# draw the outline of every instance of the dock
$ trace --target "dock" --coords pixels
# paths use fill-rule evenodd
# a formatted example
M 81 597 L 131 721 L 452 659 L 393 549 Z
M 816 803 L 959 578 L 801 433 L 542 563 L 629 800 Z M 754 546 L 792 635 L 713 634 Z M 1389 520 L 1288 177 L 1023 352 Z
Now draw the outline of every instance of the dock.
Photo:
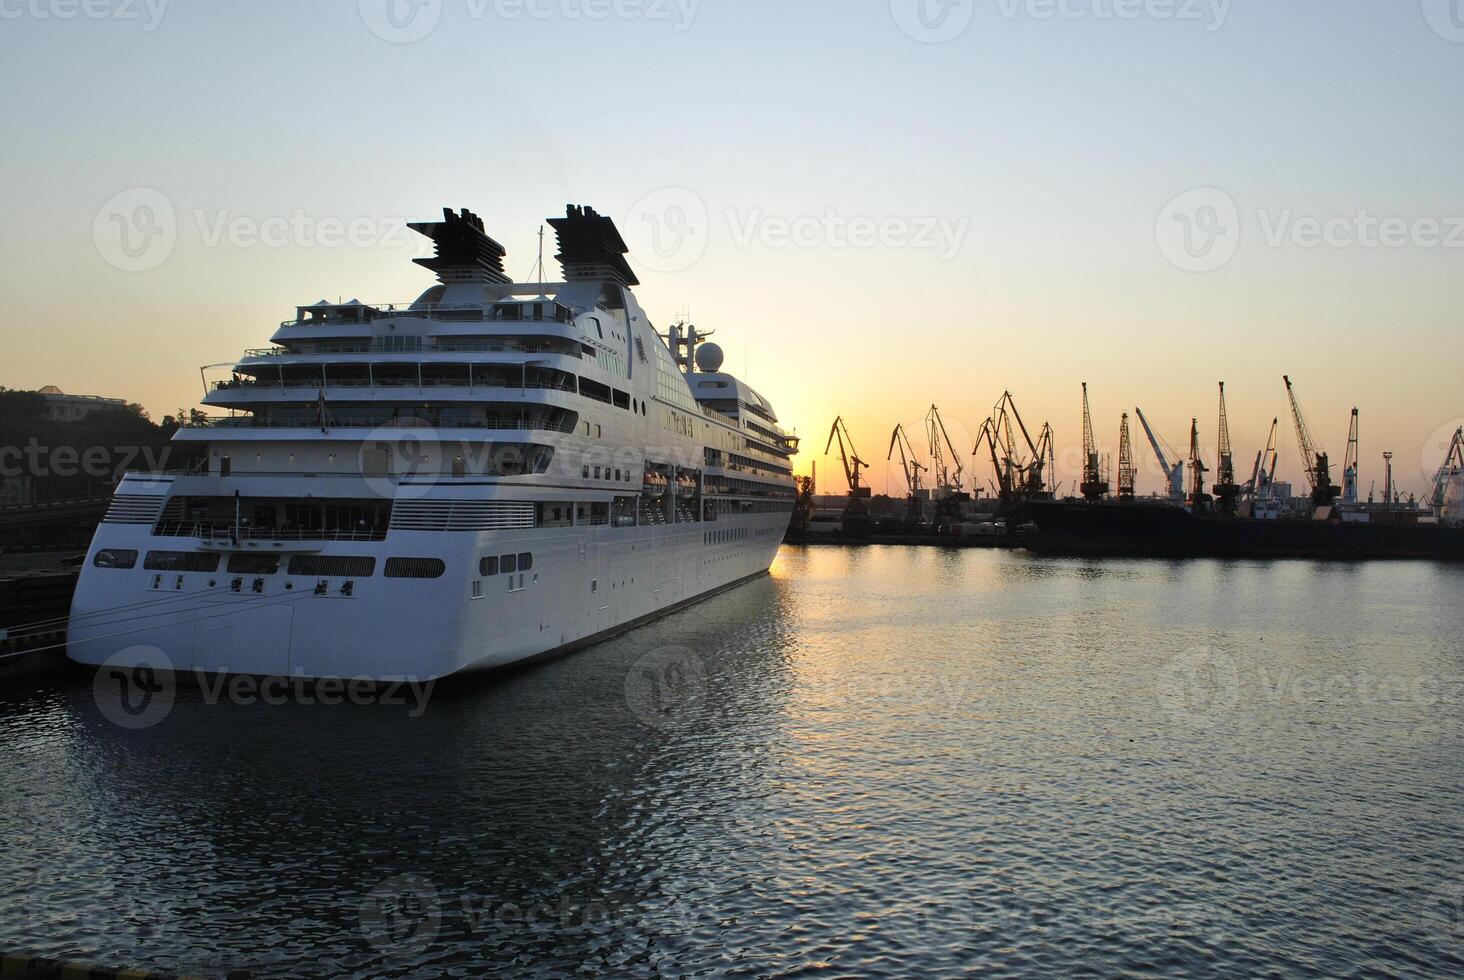
M 79 574 L 75 567 L 59 567 L 42 555 L 27 561 L 26 556 L 4 556 L 11 571 L 0 571 L 0 683 L 64 670 L 71 666 L 66 654 L 66 621 Z M 15 565 L 37 565 L 16 570 Z

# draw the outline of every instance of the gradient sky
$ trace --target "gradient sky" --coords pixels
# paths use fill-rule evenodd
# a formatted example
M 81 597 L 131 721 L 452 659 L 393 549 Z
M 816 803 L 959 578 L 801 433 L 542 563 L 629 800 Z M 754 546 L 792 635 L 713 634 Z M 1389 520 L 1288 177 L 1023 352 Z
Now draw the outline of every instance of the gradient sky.
M 938 402 L 964 448 L 1003 389 L 1011 388 L 1029 422 L 1053 421 L 1067 480 L 1077 465 L 1080 381 L 1090 382 L 1099 437 L 1115 451 L 1119 413 L 1140 404 L 1173 444 L 1186 443 L 1192 415 L 1214 444 L 1216 380 L 1226 379 L 1242 476 L 1285 402 L 1281 374 L 1294 376 L 1318 436 L 1340 460 L 1350 408 L 1363 409 L 1364 494 L 1391 448 L 1404 487 L 1422 490 L 1429 445 L 1464 416 L 1458 373 L 1464 361 L 1464 224 L 1453 246 L 1271 243 L 1267 228 L 1297 217 L 1338 218 L 1464 219 L 1464 29 L 1448 19 L 1448 0 L 1235 0 L 1218 20 L 1208 0 L 1195 6 L 1200 20 L 1112 15 L 1114 0 L 1072 0 L 1050 19 L 1041 0 L 976 0 L 951 12 L 972 21 L 954 40 L 926 44 L 901 30 L 908 0 L 701 0 L 688 26 L 676 2 L 621 0 L 633 16 L 587 19 L 583 0 L 535 0 L 538 16 L 505 17 L 491 4 L 441 0 L 436 29 L 412 43 L 388 43 L 368 29 L 382 0 L 172 1 L 155 24 L 142 0 L 113 17 L 61 19 L 67 0 L 0 0 L 0 105 L 6 348 L 0 384 L 125 396 L 159 415 L 199 398 L 198 368 L 264 345 L 275 324 L 320 297 L 407 302 L 432 280 L 408 260 L 429 251 L 392 227 L 449 206 L 474 208 L 509 251 L 509 271 L 528 277 L 539 222 L 572 201 L 592 204 L 625 225 L 643 301 L 661 327 L 685 307 L 806 440 L 802 468 L 819 458 L 832 417 L 842 412 L 884 487 L 884 452 L 897 420 L 917 433 L 928 405 Z M 1238 252 L 1216 271 L 1187 272 L 1165 258 L 1166 205 L 1184 191 L 1216 187 L 1238 208 Z M 113 196 L 139 187 L 159 190 L 175 211 L 176 245 L 158 267 L 131 273 L 109 264 L 106 211 Z M 968 230 L 947 252 L 897 240 L 853 248 L 816 229 L 804 244 L 778 242 L 777 221 L 830 214 L 918 229 L 934 217 Z M 247 226 L 298 214 L 382 229 L 357 249 L 291 231 L 279 245 L 210 239 L 222 215 Z M 644 208 L 666 205 L 671 220 L 691 212 L 692 250 L 654 256 Z M 1285 426 L 1282 476 L 1299 476 L 1294 436 Z M 832 459 L 820 461 L 821 487 L 835 490 Z

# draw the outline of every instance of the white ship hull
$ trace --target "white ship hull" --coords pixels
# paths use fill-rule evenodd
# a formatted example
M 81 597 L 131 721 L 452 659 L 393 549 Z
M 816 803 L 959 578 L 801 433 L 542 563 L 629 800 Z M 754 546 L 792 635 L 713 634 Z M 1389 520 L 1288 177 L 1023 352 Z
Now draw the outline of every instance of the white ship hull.
M 85 664 L 166 666 L 178 671 L 325 678 L 429 681 L 465 671 L 494 669 L 572 650 L 668 613 L 768 571 L 786 529 L 787 515 L 765 514 L 719 521 L 714 533 L 701 525 L 635 528 L 552 529 L 455 535 L 395 533 L 380 545 L 332 545 L 331 555 L 377 557 L 379 570 L 389 554 L 438 554 L 449 568 L 442 578 L 418 581 L 374 577 L 354 580 L 351 596 L 339 594 L 344 579 L 328 579 L 325 594 L 315 594 L 321 578 L 288 575 L 247 576 L 236 594 L 228 572 L 158 573 L 141 569 L 84 568 L 72 612 L 71 657 Z M 157 548 L 160 540 L 143 528 L 100 534 L 92 550 Z M 533 554 L 531 571 L 483 578 L 478 574 L 480 555 Z

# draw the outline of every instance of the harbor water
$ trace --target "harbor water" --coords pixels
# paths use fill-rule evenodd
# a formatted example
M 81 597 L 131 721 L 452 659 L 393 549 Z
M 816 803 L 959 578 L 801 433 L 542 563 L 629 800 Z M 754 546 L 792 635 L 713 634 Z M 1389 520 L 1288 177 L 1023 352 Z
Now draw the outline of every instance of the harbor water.
M 987 550 L 785 547 L 770 575 L 602 645 L 514 673 L 321 704 L 318 692 L 161 685 L 146 707 L 118 687 L 71 678 L 0 691 L 0 950 L 177 972 L 263 976 L 704 975 L 1246 975 L 1452 975 L 1464 970 L 1464 606 L 1464 568 L 1424 563 L 1082 561 Z

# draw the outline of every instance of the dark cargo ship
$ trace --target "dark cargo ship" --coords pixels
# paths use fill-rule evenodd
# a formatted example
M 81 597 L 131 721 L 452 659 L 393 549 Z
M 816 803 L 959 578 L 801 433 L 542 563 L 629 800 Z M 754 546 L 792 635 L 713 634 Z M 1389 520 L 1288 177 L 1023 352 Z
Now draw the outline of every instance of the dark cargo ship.
M 1052 554 L 1149 557 L 1300 558 L 1347 560 L 1388 559 L 1423 559 L 1464 561 L 1464 528 L 1407 520 L 1388 520 L 1386 515 L 1374 515 L 1369 521 L 1344 521 L 1336 519 L 1253 519 L 1219 516 L 1197 516 L 1182 507 L 1162 501 L 1103 502 L 1069 500 L 1028 503 L 1028 515 L 1038 528 L 1026 545 L 1034 551 Z

